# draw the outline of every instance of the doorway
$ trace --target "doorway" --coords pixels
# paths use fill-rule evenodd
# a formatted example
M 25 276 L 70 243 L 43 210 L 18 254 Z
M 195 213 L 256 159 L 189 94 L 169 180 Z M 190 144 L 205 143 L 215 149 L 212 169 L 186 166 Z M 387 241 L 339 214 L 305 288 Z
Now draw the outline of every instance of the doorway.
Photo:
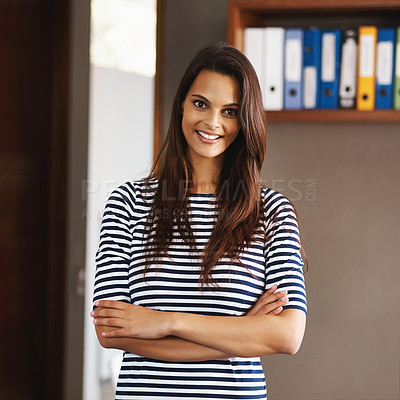
M 89 314 L 92 308 L 92 298 L 95 270 L 94 259 L 97 248 L 103 208 L 112 190 L 126 181 L 142 178 L 150 171 L 153 158 L 154 85 L 156 44 L 156 0 L 91 0 L 90 95 L 88 162 L 88 176 L 84 191 L 87 196 L 86 223 L 86 276 L 84 368 L 83 400 L 108 400 L 114 398 L 114 389 L 119 368 L 121 352 L 114 350 L 104 350 L 98 344 Z

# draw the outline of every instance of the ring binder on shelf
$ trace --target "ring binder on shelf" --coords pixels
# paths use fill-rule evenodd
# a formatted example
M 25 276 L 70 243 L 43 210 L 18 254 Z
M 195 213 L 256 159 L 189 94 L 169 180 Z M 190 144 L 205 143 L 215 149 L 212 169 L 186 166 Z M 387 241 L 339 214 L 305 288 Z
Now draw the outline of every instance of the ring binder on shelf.
M 356 93 L 357 71 L 357 55 L 358 43 L 357 45 L 358 32 L 352 28 L 344 32 L 343 37 L 340 78 L 339 93 L 339 107 L 349 109 L 355 108 L 356 102 Z
M 300 29 L 287 29 L 285 32 L 285 68 L 284 75 L 285 73 L 284 94 L 284 109 L 301 109 L 303 97 L 302 94 L 303 48 L 304 32 Z
M 263 97 L 263 101 L 265 101 L 265 95 L 264 91 L 265 83 L 265 77 L 263 64 L 264 36 L 263 28 L 254 27 L 250 27 L 245 29 L 244 34 L 244 52 L 247 57 L 253 66 L 257 74 Z
M 394 109 L 396 110 L 400 110 L 400 27 L 397 28 L 396 49 L 395 65 L 394 88 Z
M 305 109 L 315 109 L 320 107 L 320 82 L 321 60 L 321 33 L 319 29 L 309 29 L 304 32 L 304 58 L 303 81 L 303 105 Z
M 357 101 L 356 106 L 358 110 L 374 110 L 375 106 L 375 60 L 377 36 L 377 28 L 373 26 L 363 26 L 359 28 L 359 45 L 358 68 L 357 97 Z
M 395 36 L 395 30 L 390 28 L 380 28 L 378 31 L 376 57 L 376 85 L 375 108 L 378 109 L 391 109 L 393 105 L 393 82 L 394 60 Z
M 283 74 L 284 68 L 284 40 L 285 30 L 280 27 L 266 27 L 264 33 L 264 67 L 265 71 L 264 106 L 265 110 L 283 110 L 284 83 L 284 78 Z
M 322 48 L 321 50 L 322 54 L 321 77 L 321 109 L 338 109 L 339 93 L 339 83 L 340 63 L 341 41 L 341 30 L 329 30 L 322 32 Z

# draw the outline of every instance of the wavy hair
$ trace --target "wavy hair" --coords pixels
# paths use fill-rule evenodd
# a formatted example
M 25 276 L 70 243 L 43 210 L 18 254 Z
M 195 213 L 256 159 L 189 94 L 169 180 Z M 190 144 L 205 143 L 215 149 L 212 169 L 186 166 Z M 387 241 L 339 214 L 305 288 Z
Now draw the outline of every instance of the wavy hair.
M 173 238 L 173 227 L 177 228 L 182 239 L 189 245 L 192 250 L 196 250 L 195 240 L 188 217 L 188 198 L 192 190 L 193 170 L 186 155 L 187 144 L 182 129 L 182 105 L 193 82 L 201 71 L 206 70 L 235 78 L 240 85 L 241 95 L 238 113 L 240 129 L 234 141 L 225 151 L 223 164 L 216 190 L 216 196 L 219 212 L 214 228 L 203 252 L 200 278 L 201 286 L 215 284 L 212 274 L 212 269 L 222 257 L 227 257 L 234 261 L 239 261 L 239 255 L 252 240 L 262 214 L 261 191 L 261 177 L 260 172 L 266 152 L 266 124 L 261 92 L 256 72 L 247 58 L 238 50 L 222 42 L 204 48 L 195 55 L 183 76 L 174 99 L 169 127 L 165 141 L 146 182 L 156 178 L 158 183 L 147 226 L 155 228 L 155 234 L 148 237 L 145 246 L 146 263 L 145 274 L 156 259 L 168 253 L 168 248 Z

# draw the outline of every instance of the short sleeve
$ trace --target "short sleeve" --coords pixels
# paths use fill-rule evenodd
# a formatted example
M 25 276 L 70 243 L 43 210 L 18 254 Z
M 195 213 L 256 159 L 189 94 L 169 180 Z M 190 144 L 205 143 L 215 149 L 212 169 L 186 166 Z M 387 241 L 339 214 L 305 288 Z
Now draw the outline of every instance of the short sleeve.
M 288 292 L 288 302 L 284 307 L 284 309 L 294 308 L 299 309 L 307 313 L 307 306 L 305 284 L 303 272 L 303 267 L 304 263 L 302 259 L 299 229 L 295 211 L 290 201 L 281 194 L 270 189 L 265 189 L 263 193 L 264 213 L 264 220 L 266 236 L 264 248 L 264 254 L 266 266 L 266 281 L 265 286 L 266 290 L 275 284 L 278 286 L 278 291 L 285 290 Z
M 104 299 L 122 301 L 130 303 L 131 299 L 129 287 L 129 270 L 131 258 L 132 228 L 132 212 L 135 197 L 132 185 L 125 184 L 112 192 L 106 204 L 101 226 L 99 246 L 95 257 L 96 270 L 93 302 Z

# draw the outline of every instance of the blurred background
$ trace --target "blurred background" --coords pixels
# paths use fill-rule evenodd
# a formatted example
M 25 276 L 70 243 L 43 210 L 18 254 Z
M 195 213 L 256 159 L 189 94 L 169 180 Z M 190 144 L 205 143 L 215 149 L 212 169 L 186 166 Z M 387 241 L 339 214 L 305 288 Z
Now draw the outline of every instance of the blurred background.
M 121 183 L 147 175 L 165 132 L 175 91 L 188 62 L 199 48 L 227 37 L 228 0 L 1 0 L 0 5 L 0 41 L 3 58 L 0 68 L 0 194 L 0 295 L 2 310 L 0 337 L 0 398 L 6 400 L 107 400 L 112 398 L 121 352 L 102 349 L 98 344 L 89 314 L 93 289 L 94 261 L 103 207 L 110 192 Z M 309 306 L 307 331 L 301 350 L 294 356 L 277 355 L 263 358 L 270 400 L 394 400 L 400 398 L 400 265 L 397 252 L 400 238 L 399 185 L 400 124 L 384 122 L 269 122 L 268 127 L 268 149 L 263 171 L 263 183 L 280 191 L 292 200 L 299 215 L 303 244 L 311 262 L 306 277 Z

